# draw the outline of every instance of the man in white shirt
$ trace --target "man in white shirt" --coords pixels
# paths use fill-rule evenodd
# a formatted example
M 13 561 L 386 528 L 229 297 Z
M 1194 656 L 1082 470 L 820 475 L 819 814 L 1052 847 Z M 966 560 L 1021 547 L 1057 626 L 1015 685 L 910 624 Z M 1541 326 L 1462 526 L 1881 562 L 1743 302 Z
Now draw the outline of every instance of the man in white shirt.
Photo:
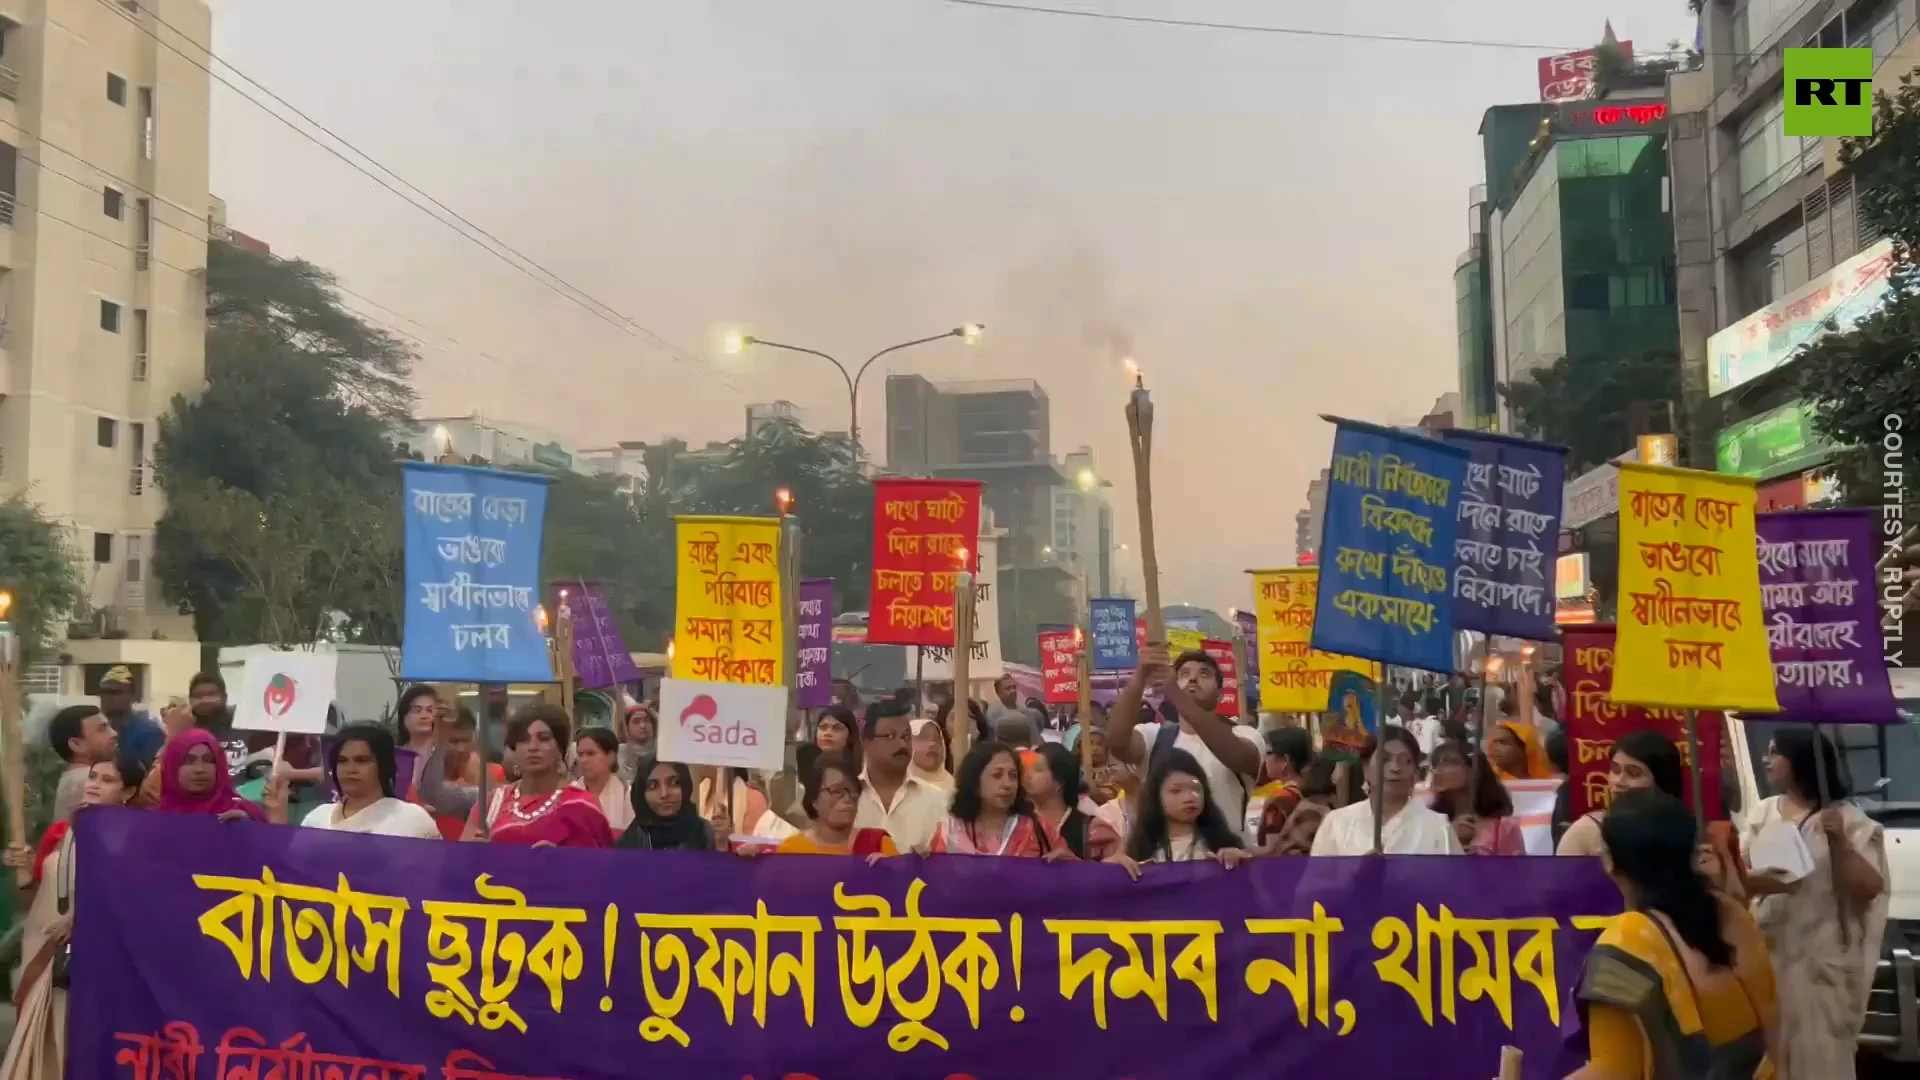
M 1413 798 L 1421 755 L 1415 736 L 1403 727 L 1389 724 L 1382 728 L 1379 743 L 1369 763 L 1370 778 L 1383 804 L 1382 853 L 1395 855 L 1418 854 L 1460 854 L 1462 850 L 1448 818 Z M 1322 822 L 1313 842 L 1312 855 L 1365 855 L 1374 852 L 1374 807 L 1372 798 L 1332 811 Z
M 1420 695 L 1415 691 L 1409 690 L 1402 693 L 1397 704 L 1395 722 L 1413 733 L 1424 757 L 1431 755 L 1440 738 L 1442 725 L 1437 717 L 1420 715 Z
M 1121 691 L 1109 713 L 1108 743 L 1110 755 L 1147 773 L 1156 748 L 1177 748 L 1193 755 L 1206 775 L 1213 802 L 1237 834 L 1244 826 L 1248 790 L 1261 767 L 1262 746 L 1257 732 L 1215 712 L 1222 692 L 1218 663 L 1202 651 L 1188 651 L 1170 664 L 1166 646 L 1150 644 L 1142 648 L 1139 666 Z M 1167 729 L 1168 720 L 1140 724 L 1141 703 L 1148 688 L 1162 687 L 1165 705 L 1177 716 L 1177 728 Z M 1142 797 L 1158 798 L 1157 793 L 1145 792 Z M 1176 733 L 1164 736 L 1163 728 Z
M 911 708 L 893 700 L 880 700 L 868 706 L 863 726 L 865 765 L 855 827 L 885 829 L 900 852 L 925 852 L 949 807 L 949 796 L 937 787 L 911 774 Z

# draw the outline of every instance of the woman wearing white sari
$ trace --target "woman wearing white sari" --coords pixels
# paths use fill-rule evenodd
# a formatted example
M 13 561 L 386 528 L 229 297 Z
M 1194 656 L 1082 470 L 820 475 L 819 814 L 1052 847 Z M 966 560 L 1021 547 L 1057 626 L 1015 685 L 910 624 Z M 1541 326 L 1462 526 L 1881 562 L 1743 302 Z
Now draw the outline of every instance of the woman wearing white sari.
M 1889 870 L 1882 827 L 1844 799 L 1850 791 L 1831 743 L 1806 726 L 1782 725 L 1775 733 L 1766 759 L 1769 780 L 1780 794 L 1760 803 L 1750 815 L 1749 852 L 1762 829 L 1783 827 L 1797 830 L 1811 857 L 1812 870 L 1794 882 L 1760 870 L 1748 875 L 1746 885 L 1773 961 L 1777 991 L 1783 1076 L 1832 1080 L 1854 1076 L 1856 1045 L 1887 919 Z
M 4 862 L 10 867 L 32 867 L 32 882 L 22 890 L 32 895 L 22 942 L 23 964 L 14 976 L 16 1024 L 0 1070 L 3 1080 L 64 1080 L 67 1055 L 67 1008 L 66 965 L 73 924 L 73 887 L 76 873 L 73 834 L 64 820 L 49 828 L 36 855 L 22 845 L 9 846 Z M 122 806 L 139 790 L 145 769 L 136 757 L 96 763 L 89 769 L 78 814 L 98 805 Z

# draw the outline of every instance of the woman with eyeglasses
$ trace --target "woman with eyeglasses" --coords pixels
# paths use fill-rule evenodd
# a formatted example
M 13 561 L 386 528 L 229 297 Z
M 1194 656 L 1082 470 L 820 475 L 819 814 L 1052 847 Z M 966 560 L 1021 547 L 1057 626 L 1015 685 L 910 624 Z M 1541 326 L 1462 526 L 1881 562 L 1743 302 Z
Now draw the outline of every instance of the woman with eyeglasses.
M 863 785 L 854 767 L 838 757 L 822 757 L 812 772 L 805 778 L 801 806 L 812 823 L 810 827 L 781 841 L 775 850 L 777 854 L 835 854 L 873 857 L 897 855 L 898 851 L 885 829 L 859 828 L 855 825 Z

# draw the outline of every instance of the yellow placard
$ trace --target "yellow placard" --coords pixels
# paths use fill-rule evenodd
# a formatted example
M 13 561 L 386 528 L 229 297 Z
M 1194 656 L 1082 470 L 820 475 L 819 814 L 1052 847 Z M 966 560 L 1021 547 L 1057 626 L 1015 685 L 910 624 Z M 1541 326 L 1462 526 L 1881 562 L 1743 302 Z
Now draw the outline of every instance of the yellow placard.
M 1182 653 L 1203 650 L 1205 638 L 1203 631 L 1178 628 L 1167 628 L 1167 644 L 1170 656 L 1177 657 Z
M 1317 603 L 1318 568 L 1291 568 L 1252 571 L 1259 651 L 1260 687 L 1260 710 L 1268 712 L 1318 713 L 1327 709 L 1331 682 L 1336 671 L 1353 671 L 1376 681 L 1379 677 L 1378 665 L 1366 660 L 1315 650 L 1309 646 Z
M 787 614 L 780 578 L 780 521 L 772 518 L 705 516 L 676 517 L 677 596 L 672 668 L 674 679 L 780 686 L 785 677 Z
M 1763 622 L 1757 555 L 1755 480 L 1696 470 L 1621 463 L 1620 467 L 1619 593 L 1612 700 L 1618 704 L 1670 708 L 1778 711 L 1773 668 Z

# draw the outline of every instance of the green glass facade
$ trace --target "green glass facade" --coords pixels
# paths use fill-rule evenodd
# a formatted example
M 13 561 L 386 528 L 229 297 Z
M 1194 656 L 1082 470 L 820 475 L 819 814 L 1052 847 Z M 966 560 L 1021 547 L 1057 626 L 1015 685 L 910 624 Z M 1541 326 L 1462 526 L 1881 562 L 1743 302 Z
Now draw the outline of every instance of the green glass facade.
M 1482 250 L 1462 257 L 1455 270 L 1456 316 L 1458 335 L 1458 382 L 1464 414 L 1463 426 L 1483 429 L 1491 427 L 1496 415 L 1493 332 L 1488 287 L 1488 265 Z
M 1507 372 L 1517 374 L 1569 355 L 1575 362 L 1657 354 L 1679 355 L 1678 324 L 1674 293 L 1674 251 L 1671 218 L 1664 207 L 1665 135 L 1654 133 L 1616 137 L 1560 139 L 1544 154 L 1504 215 L 1501 231 L 1505 324 L 1502 328 Z

